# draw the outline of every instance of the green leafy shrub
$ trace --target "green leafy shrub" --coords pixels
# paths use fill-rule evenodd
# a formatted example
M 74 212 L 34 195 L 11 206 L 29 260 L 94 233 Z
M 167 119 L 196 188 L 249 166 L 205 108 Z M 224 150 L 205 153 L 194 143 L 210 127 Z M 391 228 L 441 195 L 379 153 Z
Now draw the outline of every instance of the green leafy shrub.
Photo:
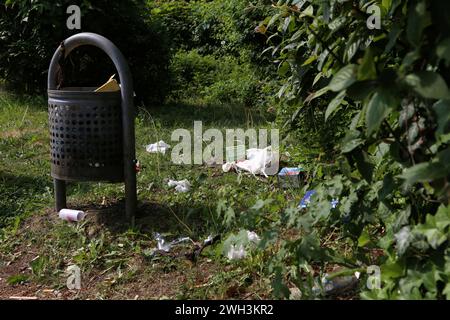
M 204 87 L 210 86 L 215 80 L 218 69 L 218 64 L 214 56 L 208 55 L 203 56 L 196 50 L 187 51 L 181 50 L 173 55 L 169 69 L 172 81 L 171 82 L 171 87 L 172 97 L 177 100 L 186 99 L 193 99 L 198 98 L 198 96 Z
M 207 104 L 227 103 L 245 105 L 243 106 L 252 107 L 264 102 L 262 96 L 262 88 L 265 82 L 259 78 L 257 72 L 253 66 L 248 62 L 242 62 L 238 59 L 231 56 L 227 56 L 217 57 L 213 55 L 201 55 L 198 50 L 194 50 L 188 51 L 180 50 L 173 56 L 170 68 L 170 72 L 172 80 L 171 87 L 171 97 L 175 100 L 200 100 Z
M 246 0 L 206 1 L 200 1 L 190 2 L 182 0 L 170 1 L 149 2 L 151 9 L 150 20 L 164 28 L 173 53 L 170 69 L 171 79 L 171 98 L 176 99 L 199 99 L 208 104 L 223 103 L 235 103 L 250 106 L 258 105 L 267 106 L 266 102 L 272 94 L 271 77 L 274 67 L 269 58 L 260 55 L 260 51 L 264 48 L 266 36 L 254 31 L 259 22 L 270 10 L 265 0 L 258 1 L 254 4 Z

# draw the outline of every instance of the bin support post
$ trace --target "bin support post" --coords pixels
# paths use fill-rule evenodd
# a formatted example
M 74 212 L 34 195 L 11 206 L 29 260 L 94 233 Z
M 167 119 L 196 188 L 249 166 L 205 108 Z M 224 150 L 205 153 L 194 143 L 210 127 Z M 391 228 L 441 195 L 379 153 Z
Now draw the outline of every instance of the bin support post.
M 89 45 L 97 47 L 104 51 L 114 63 L 119 75 L 121 87 L 121 97 L 122 119 L 123 136 L 124 176 L 126 203 L 125 207 L 126 211 L 126 216 L 133 227 L 134 225 L 134 218 L 137 205 L 136 182 L 135 151 L 135 135 L 134 124 L 135 112 L 133 100 L 133 86 L 131 74 L 129 67 L 124 57 L 120 51 L 111 41 L 100 35 L 87 32 L 76 34 L 66 39 L 55 52 L 50 63 L 48 74 L 48 88 L 53 90 L 57 89 L 56 79 L 59 66 L 58 63 L 61 58 L 65 57 L 74 49 L 80 46 Z M 56 207 L 65 204 L 65 182 L 55 179 L 55 185 Z
M 56 202 L 56 211 L 58 212 L 62 209 L 67 207 L 66 204 L 66 185 L 65 181 L 57 179 L 54 179 L 54 190 Z

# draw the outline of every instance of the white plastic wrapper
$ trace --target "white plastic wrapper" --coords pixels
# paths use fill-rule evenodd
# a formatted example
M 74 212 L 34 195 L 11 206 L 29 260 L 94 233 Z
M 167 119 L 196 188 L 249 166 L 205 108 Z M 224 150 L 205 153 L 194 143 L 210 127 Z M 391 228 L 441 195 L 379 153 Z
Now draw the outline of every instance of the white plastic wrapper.
M 238 260 L 246 257 L 246 252 L 244 247 L 242 244 L 238 247 L 234 245 L 231 245 L 229 250 L 227 253 L 227 258 L 230 260 Z
M 236 168 L 236 164 L 233 160 L 233 162 L 228 162 L 222 165 L 222 168 L 223 172 L 229 172 L 231 169 Z
M 64 220 L 68 221 L 72 221 L 75 222 L 83 220 L 86 214 L 82 211 L 70 209 L 61 209 L 59 212 L 59 217 Z
M 279 159 L 278 152 L 274 152 L 270 146 L 263 149 L 251 148 L 246 151 L 247 159 L 242 161 L 232 162 L 228 162 L 223 165 L 222 168 L 224 172 L 229 172 L 233 167 L 237 170 L 241 170 L 246 171 L 254 175 L 260 174 L 265 176 L 277 174 L 279 166 Z
M 170 242 L 166 242 L 166 241 L 162 235 L 158 233 L 154 234 L 155 239 L 157 242 L 157 248 L 154 249 L 154 253 L 156 249 L 157 250 L 161 251 L 168 252 L 172 249 L 173 246 L 183 242 L 191 241 L 192 243 L 192 239 L 188 237 L 182 237 L 177 239 Z
M 173 180 L 169 180 L 168 185 L 170 187 L 175 187 L 176 192 L 187 192 L 190 190 L 191 186 L 188 180 L 184 179 L 184 180 L 177 181 Z
M 247 236 L 249 241 L 255 243 L 259 243 L 260 239 L 261 240 L 259 236 L 254 232 L 252 231 L 248 231 L 247 229 Z
M 162 140 L 160 140 L 160 141 L 146 146 L 146 151 L 150 153 L 160 153 L 165 154 L 166 152 L 171 146 L 166 143 Z

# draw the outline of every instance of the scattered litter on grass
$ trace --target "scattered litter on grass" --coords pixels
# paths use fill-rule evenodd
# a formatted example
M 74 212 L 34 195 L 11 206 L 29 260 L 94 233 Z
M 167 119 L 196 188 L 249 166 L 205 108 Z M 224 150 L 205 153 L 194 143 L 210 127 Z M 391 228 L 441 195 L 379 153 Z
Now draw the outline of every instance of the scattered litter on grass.
M 193 251 L 190 253 L 185 254 L 186 257 L 192 261 L 196 261 L 197 259 L 205 248 L 214 244 L 218 241 L 220 240 L 221 236 L 219 235 L 209 235 L 203 242 L 203 244 L 195 243 Z
M 179 244 L 183 242 L 189 241 L 193 242 L 191 238 L 187 237 L 181 237 L 177 239 L 170 242 L 166 242 L 165 238 L 159 233 L 155 233 L 154 237 L 157 242 L 157 247 L 155 250 L 163 251 L 165 252 L 169 252 L 172 248 L 175 245 Z
M 303 169 L 298 167 L 283 167 L 278 174 L 280 176 L 296 176 L 303 172 Z
M 324 275 L 321 280 L 321 285 L 317 284 L 312 288 L 313 294 L 316 295 L 322 294 L 327 295 L 332 295 L 341 294 L 346 292 L 355 288 L 359 280 L 359 273 L 358 276 L 355 272 L 355 275 L 341 276 L 336 277 L 330 280 L 328 273 Z
M 235 245 L 231 245 L 229 250 L 227 253 L 227 258 L 230 260 L 238 260 L 246 257 L 246 252 L 243 245 L 242 244 L 238 247 Z
M 256 232 L 243 229 L 237 234 L 231 234 L 226 240 L 223 246 L 223 254 L 230 260 L 238 260 L 246 257 L 247 253 L 246 249 L 250 250 L 254 249 L 261 239 Z
M 403 226 L 395 235 L 394 233 L 394 237 L 396 241 L 396 246 L 398 254 L 401 255 L 404 253 L 409 246 L 413 237 L 409 226 Z
M 276 152 L 272 151 L 271 145 L 263 149 L 252 148 L 247 150 L 246 153 L 247 159 L 245 160 L 234 162 L 236 161 L 228 162 L 223 164 L 222 168 L 224 172 L 228 172 L 232 169 L 235 169 L 237 171 L 241 170 L 246 171 L 254 175 L 260 174 L 266 177 L 269 175 L 275 175 L 278 169 L 278 165 L 279 159 Z
M 174 180 L 169 180 L 168 182 L 168 186 L 171 187 L 175 187 L 176 192 L 187 192 L 190 190 L 191 186 L 191 185 L 187 179 L 182 180 L 178 181 Z
M 136 173 L 140 173 L 141 172 L 143 167 L 141 165 L 139 160 L 135 160 L 135 169 Z
M 10 296 L 9 299 L 12 300 L 38 300 L 38 297 L 34 296 Z
M 242 161 L 238 161 L 236 164 L 237 168 L 242 170 L 247 171 L 255 175 L 257 174 L 261 174 L 267 177 L 269 175 L 274 175 L 278 169 L 278 165 L 277 164 L 279 159 L 276 156 L 275 152 L 273 152 L 270 146 L 263 149 L 255 149 L 257 148 L 248 149 L 246 153 L 247 155 L 247 160 Z
M 311 201 L 311 197 L 317 192 L 314 190 L 310 190 L 308 191 L 307 191 L 301 201 L 300 200 L 299 208 L 303 208 L 301 209 L 307 208 L 307 207 Z
M 294 287 L 289 289 L 290 293 L 289 299 L 292 300 L 301 300 L 302 296 L 302 293 L 300 289 L 296 287 Z
M 86 214 L 82 211 L 70 209 L 61 209 L 59 212 L 59 217 L 64 220 L 68 221 L 77 222 L 83 220 Z
M 207 245 L 212 244 L 213 240 L 214 242 L 214 237 L 211 235 L 209 235 L 203 242 L 204 245 Z
M 301 200 L 298 206 L 298 208 L 304 209 L 308 207 L 308 206 L 311 202 L 311 197 L 317 192 L 314 190 L 310 190 L 306 192 L 304 196 Z M 337 199 L 332 199 L 330 202 L 332 210 L 333 209 L 335 209 L 339 203 L 339 200 Z
M 202 243 L 193 241 L 190 237 L 181 237 L 174 240 L 168 243 L 165 238 L 159 233 L 155 233 L 154 237 L 157 242 L 157 246 L 151 250 L 147 251 L 146 256 L 152 258 L 158 253 L 163 254 L 169 254 L 174 246 L 185 242 L 189 242 L 193 244 L 193 248 L 186 252 L 172 254 L 171 256 L 175 258 L 180 257 L 188 258 L 189 260 L 194 261 L 198 258 L 205 247 L 212 245 L 220 239 L 220 235 L 212 236 L 214 235 L 209 235 Z
M 290 187 L 295 188 L 299 188 L 301 184 L 301 178 L 304 177 L 304 168 L 294 167 L 295 168 L 283 167 L 278 174 L 278 181 L 281 187 L 284 188 L 288 188 Z
M 222 168 L 223 172 L 227 173 L 228 172 L 233 169 L 236 169 L 236 162 L 232 161 L 233 162 L 227 162 L 221 166 L 223 167 Z
M 259 236 L 254 232 L 252 231 L 248 231 L 247 229 L 247 236 L 249 241 L 255 243 L 259 243 L 260 239 L 261 240 Z
M 165 154 L 165 153 L 171 146 L 166 143 L 162 140 L 159 141 L 159 142 L 147 145 L 146 147 L 146 151 L 150 153 L 160 153 Z
M 339 200 L 337 199 L 332 199 L 331 203 L 331 207 L 334 209 L 336 208 L 339 203 Z

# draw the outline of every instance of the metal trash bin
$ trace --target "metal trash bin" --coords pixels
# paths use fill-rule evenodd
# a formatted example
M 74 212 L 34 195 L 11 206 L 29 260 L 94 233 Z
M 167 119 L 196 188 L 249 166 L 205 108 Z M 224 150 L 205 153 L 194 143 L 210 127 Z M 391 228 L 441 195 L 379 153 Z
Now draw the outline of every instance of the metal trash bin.
M 133 92 L 132 79 L 127 62 L 116 46 L 106 38 L 94 33 L 79 33 L 63 41 L 55 53 L 50 64 L 48 78 L 48 103 L 51 155 L 51 175 L 54 179 L 56 204 L 56 211 L 66 207 L 66 181 L 92 181 L 125 182 L 126 204 L 126 213 L 133 223 L 137 200 L 136 193 L 136 171 Z M 111 92 L 94 92 L 95 88 L 83 87 L 59 88 L 57 82 L 58 74 L 62 72 L 59 61 L 67 57 L 70 52 L 81 45 L 92 45 L 101 49 L 112 59 L 119 75 L 122 90 Z

